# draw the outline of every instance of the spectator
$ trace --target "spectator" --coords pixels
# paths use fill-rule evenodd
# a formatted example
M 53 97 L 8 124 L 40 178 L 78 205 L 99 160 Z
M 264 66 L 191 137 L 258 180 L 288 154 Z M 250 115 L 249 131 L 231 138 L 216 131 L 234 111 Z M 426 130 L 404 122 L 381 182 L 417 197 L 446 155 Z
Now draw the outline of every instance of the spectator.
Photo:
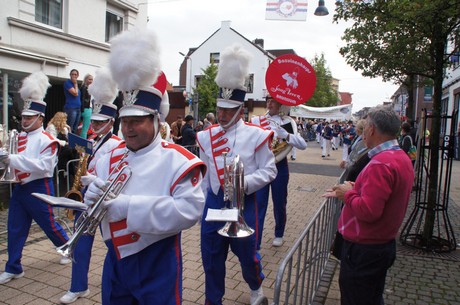
M 343 235 L 344 243 L 342 248 L 339 281 L 342 305 L 369 304 L 384 304 L 383 295 L 387 271 L 392 265 L 396 257 L 396 243 L 395 239 L 406 213 L 414 177 L 414 172 L 412 164 L 398 144 L 396 138 L 399 131 L 400 121 L 398 116 L 392 109 L 381 106 L 377 106 L 369 111 L 365 126 L 363 139 L 367 146 L 371 149 L 368 154 L 371 160 L 358 176 L 355 183 L 349 182 L 335 186 L 323 196 L 328 197 L 336 197 L 343 200 L 344 206 L 338 222 L 339 232 Z
M 78 82 L 79 72 L 75 69 L 70 70 L 70 78 L 64 82 L 64 89 L 65 101 L 64 110 L 67 114 L 67 123 L 70 127 L 72 133 L 77 133 L 77 132 L 81 117 L 81 102 L 80 98 L 81 94 L 80 90 L 78 87 Z
M 204 121 L 203 129 L 205 129 L 210 126 L 214 124 L 215 124 L 215 115 L 212 113 L 208 113 L 205 118 Z
M 195 147 L 196 143 L 196 132 L 193 127 L 194 121 L 194 119 L 192 115 L 187 115 L 184 120 L 185 124 L 184 123 L 181 131 L 182 137 L 182 145 L 187 148 L 187 149 L 193 153 L 197 152 L 196 151 Z
M 86 74 L 82 85 L 80 89 L 81 95 L 80 94 L 81 104 L 81 108 L 82 126 L 80 136 L 86 139 L 88 135 L 87 135 L 89 128 L 91 119 L 92 107 L 91 95 L 88 92 L 88 87 L 92 84 L 93 80 L 93 76 L 90 74 Z
M 181 132 L 183 123 L 182 116 L 178 115 L 177 118 L 177 120 L 171 124 L 171 133 L 173 141 L 177 144 L 182 145 L 182 136 Z

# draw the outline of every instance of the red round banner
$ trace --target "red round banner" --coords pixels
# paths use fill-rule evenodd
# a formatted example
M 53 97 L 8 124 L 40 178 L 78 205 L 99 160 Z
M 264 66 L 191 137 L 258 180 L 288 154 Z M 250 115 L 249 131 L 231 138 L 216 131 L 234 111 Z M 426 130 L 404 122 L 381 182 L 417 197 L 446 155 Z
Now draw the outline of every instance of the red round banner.
M 313 67 L 303 58 L 293 54 L 288 54 L 277 57 L 268 67 L 265 78 L 266 85 L 269 95 L 277 101 L 282 104 L 290 106 L 295 106 L 305 103 L 314 93 L 316 86 L 316 76 Z

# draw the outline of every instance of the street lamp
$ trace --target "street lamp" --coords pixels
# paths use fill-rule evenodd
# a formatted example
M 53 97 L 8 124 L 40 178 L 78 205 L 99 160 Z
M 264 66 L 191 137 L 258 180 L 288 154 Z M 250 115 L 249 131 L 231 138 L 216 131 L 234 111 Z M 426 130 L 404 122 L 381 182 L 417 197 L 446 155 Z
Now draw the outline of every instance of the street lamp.
M 189 81 L 186 81 L 186 89 L 183 93 L 184 97 L 186 97 L 188 102 L 189 102 L 189 107 L 193 107 L 193 116 L 195 120 L 194 121 L 195 128 L 198 123 L 198 93 L 196 93 L 192 95 L 192 79 L 193 71 L 192 73 L 193 62 L 191 57 L 181 52 L 177 52 L 181 55 L 187 60 L 190 60 L 190 70 L 189 72 L 189 67 L 187 64 L 187 74 L 189 74 Z
M 319 0 L 318 5 L 314 13 L 314 15 L 319 16 L 325 16 L 329 14 L 329 13 L 326 7 L 325 6 L 325 1 L 323 0 Z

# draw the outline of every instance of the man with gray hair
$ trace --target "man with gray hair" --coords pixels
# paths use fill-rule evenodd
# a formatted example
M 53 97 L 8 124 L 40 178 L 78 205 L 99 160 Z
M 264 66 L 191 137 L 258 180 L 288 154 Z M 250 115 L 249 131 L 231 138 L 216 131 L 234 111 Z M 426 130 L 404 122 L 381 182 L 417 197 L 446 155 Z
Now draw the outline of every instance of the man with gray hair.
M 215 124 L 215 117 L 213 113 L 208 113 L 206 116 L 205 120 L 204 121 L 203 130 L 212 125 Z
M 341 263 L 339 281 L 342 305 L 383 304 L 383 294 L 387 270 L 391 267 L 396 257 L 396 236 L 404 218 L 406 212 L 414 178 L 414 172 L 411 161 L 405 152 L 401 150 L 396 139 L 400 125 L 400 118 L 392 109 L 381 106 L 377 106 L 369 111 L 364 127 L 363 140 L 369 149 L 370 162 L 361 172 L 354 183 L 347 181 L 343 184 L 334 187 L 322 196 L 329 197 L 337 197 L 343 201 L 343 207 L 338 224 L 338 229 L 344 238 L 344 242 L 341 254 Z

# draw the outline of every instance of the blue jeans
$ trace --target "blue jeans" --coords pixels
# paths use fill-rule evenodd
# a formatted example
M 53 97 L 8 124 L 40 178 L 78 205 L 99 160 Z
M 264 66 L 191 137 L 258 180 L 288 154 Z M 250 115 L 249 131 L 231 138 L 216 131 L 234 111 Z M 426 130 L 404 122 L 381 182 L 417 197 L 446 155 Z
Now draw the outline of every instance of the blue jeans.
M 67 116 L 67 124 L 70 126 L 71 130 L 72 133 L 77 134 L 78 127 L 80 122 L 81 114 L 81 109 L 79 108 L 65 108 L 64 111 L 66 112 Z

